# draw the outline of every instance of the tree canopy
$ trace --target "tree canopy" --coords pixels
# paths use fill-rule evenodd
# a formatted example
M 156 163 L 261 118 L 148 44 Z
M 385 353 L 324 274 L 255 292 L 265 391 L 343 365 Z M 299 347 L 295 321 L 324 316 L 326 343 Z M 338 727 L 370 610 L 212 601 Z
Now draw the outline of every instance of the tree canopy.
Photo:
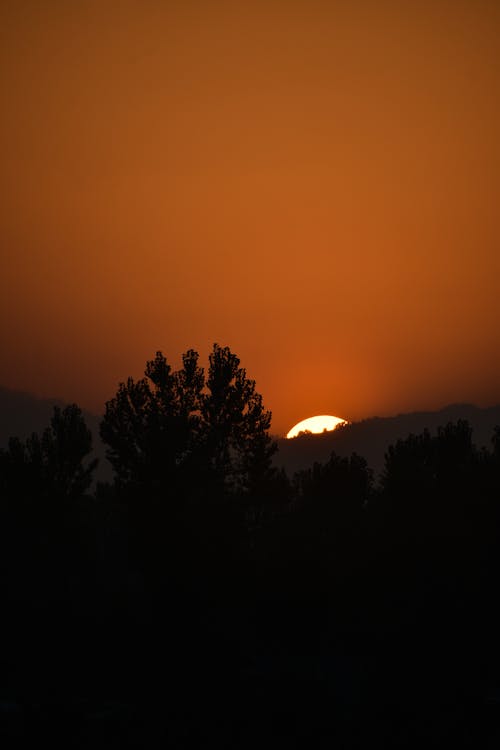
M 161 493 L 194 484 L 227 494 L 253 494 L 272 475 L 271 459 L 276 447 L 269 434 L 272 413 L 264 409 L 262 397 L 256 390 L 255 381 L 248 378 L 237 357 L 229 348 L 213 344 L 207 372 L 199 365 L 199 354 L 190 348 L 183 356 L 181 369 L 174 371 L 161 351 L 154 358 L 146 363 L 145 376 L 136 382 L 132 377 L 120 384 L 115 397 L 108 401 L 101 427 L 101 436 L 107 447 L 107 455 L 116 473 L 117 482 L 122 486 L 137 486 Z
M 6 450 L 0 451 L 1 479 L 2 489 L 7 496 L 31 495 L 57 497 L 63 499 L 75 498 L 84 494 L 90 487 L 97 460 L 88 458 L 92 448 L 92 435 L 85 422 L 80 409 L 75 403 L 62 408 L 55 406 L 50 425 L 41 434 L 33 433 L 25 442 L 16 437 L 12 437 Z

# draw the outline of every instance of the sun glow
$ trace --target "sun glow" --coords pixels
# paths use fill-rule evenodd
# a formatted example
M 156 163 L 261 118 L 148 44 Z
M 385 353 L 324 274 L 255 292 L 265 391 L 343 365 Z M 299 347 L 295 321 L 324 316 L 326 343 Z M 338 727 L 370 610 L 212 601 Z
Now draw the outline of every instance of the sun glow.
M 308 432 L 316 434 L 326 431 L 332 431 L 342 424 L 347 424 L 346 420 L 330 415 L 318 415 L 303 420 L 298 423 L 287 433 L 286 438 L 291 439 L 304 432 Z

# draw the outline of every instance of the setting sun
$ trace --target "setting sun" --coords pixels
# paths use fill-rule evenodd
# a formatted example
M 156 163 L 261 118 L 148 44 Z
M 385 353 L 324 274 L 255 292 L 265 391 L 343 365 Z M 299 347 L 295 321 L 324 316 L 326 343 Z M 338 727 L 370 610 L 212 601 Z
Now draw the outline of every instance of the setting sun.
M 304 432 L 308 432 L 316 434 L 326 431 L 332 431 L 342 424 L 346 424 L 346 420 L 330 415 L 318 415 L 303 420 L 296 424 L 286 435 L 287 439 L 293 438 Z

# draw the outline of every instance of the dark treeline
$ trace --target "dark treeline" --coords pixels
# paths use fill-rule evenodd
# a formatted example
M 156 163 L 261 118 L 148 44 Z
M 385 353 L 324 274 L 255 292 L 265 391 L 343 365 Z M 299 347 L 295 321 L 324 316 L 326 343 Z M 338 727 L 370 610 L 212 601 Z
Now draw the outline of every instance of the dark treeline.
M 474 747 L 496 747 L 500 674 L 498 586 L 500 567 L 500 428 L 496 429 L 489 449 L 476 449 L 468 422 L 449 423 L 433 434 L 412 435 L 388 448 L 382 480 L 378 484 L 362 456 L 336 457 L 289 477 L 272 466 L 276 446 L 269 436 L 271 416 L 235 354 L 215 344 L 205 373 L 192 349 L 184 355 L 182 367 L 174 372 L 160 352 L 147 364 L 144 379 L 123 383 L 107 405 L 100 432 L 114 471 L 114 483 L 93 485 L 92 439 L 77 405 L 55 409 L 50 426 L 24 442 L 14 437 L 0 454 L 1 667 L 0 696 L 2 738 L 15 745 L 46 738 L 69 747 L 253 747 L 258 743 L 292 747 L 363 747 L 381 740 L 386 747 L 441 746 L 448 741 Z

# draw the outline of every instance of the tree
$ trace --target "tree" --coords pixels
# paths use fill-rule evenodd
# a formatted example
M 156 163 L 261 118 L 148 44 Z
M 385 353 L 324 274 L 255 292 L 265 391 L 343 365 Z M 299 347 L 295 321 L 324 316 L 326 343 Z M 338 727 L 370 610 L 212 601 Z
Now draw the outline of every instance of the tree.
M 385 458 L 385 468 L 382 478 L 382 498 L 393 521 L 412 535 L 461 534 L 470 527 L 479 507 L 478 475 L 481 467 L 481 455 L 472 443 L 472 429 L 465 419 L 438 428 L 437 434 L 432 437 L 427 429 L 420 435 L 410 435 L 404 440 L 398 440 L 395 446 L 390 446 Z
M 245 369 L 241 368 L 239 359 L 227 346 L 223 348 L 215 344 L 209 358 L 209 369 L 206 385 L 208 390 L 202 395 L 201 418 L 201 443 L 206 451 L 214 479 L 229 493 L 258 495 L 271 475 L 271 460 L 276 448 L 268 433 L 271 421 L 271 412 L 264 409 L 262 397 L 255 389 L 255 381 L 247 378 Z
M 144 489 L 163 489 L 171 484 L 187 462 L 192 452 L 199 428 L 201 400 L 201 392 L 204 383 L 203 370 L 198 367 L 198 354 L 191 349 L 183 355 L 183 368 L 174 373 L 162 353 L 157 351 L 155 359 L 147 362 L 144 378 L 136 382 L 130 377 L 126 383 L 120 383 L 116 396 L 106 403 L 105 414 L 100 427 L 101 437 L 108 447 L 106 454 L 116 473 L 118 484 L 122 486 L 138 486 Z
M 85 423 L 80 409 L 75 403 L 62 409 L 56 406 L 50 423 L 41 436 L 34 432 L 25 442 L 15 437 L 11 438 L 7 449 L 0 452 L 0 481 L 3 492 L 8 496 L 51 497 L 63 500 L 74 499 L 83 495 L 90 488 L 93 473 L 98 463 L 97 459 L 87 460 L 92 448 L 92 435 Z
M 255 391 L 255 381 L 248 379 L 238 357 L 227 348 L 214 344 L 210 357 L 207 378 L 198 364 L 199 354 L 191 349 L 184 354 L 182 368 L 174 373 L 161 352 L 146 364 L 145 377 L 136 382 L 131 378 L 120 384 L 116 396 L 107 402 L 104 419 L 101 424 L 101 437 L 108 447 L 107 455 L 116 473 L 118 483 L 123 487 L 134 487 L 161 497 L 172 491 L 183 492 L 186 487 L 216 491 L 224 495 L 255 495 L 272 472 L 271 459 L 276 447 L 268 435 L 272 414 L 264 409 L 261 396 Z
M 320 535 L 341 532 L 354 527 L 359 521 L 362 509 L 367 502 L 372 490 L 373 477 L 365 459 L 355 453 L 348 457 L 341 457 L 333 453 L 325 464 L 315 462 L 313 467 L 296 473 L 294 481 L 297 496 L 306 513 L 314 519 Z
M 50 424 L 41 435 L 34 433 L 25 441 L 11 437 L 7 450 L 0 451 L 0 492 L 2 499 L 0 510 L 0 551 L 2 568 L 9 571 L 8 578 L 10 587 L 29 593 L 28 598 L 63 598 L 68 590 L 68 575 L 74 582 L 77 569 L 81 572 L 86 533 L 81 525 L 90 504 L 80 502 L 90 487 L 97 460 L 89 458 L 92 447 L 92 434 L 86 425 L 79 407 L 74 404 L 63 408 L 55 407 Z

